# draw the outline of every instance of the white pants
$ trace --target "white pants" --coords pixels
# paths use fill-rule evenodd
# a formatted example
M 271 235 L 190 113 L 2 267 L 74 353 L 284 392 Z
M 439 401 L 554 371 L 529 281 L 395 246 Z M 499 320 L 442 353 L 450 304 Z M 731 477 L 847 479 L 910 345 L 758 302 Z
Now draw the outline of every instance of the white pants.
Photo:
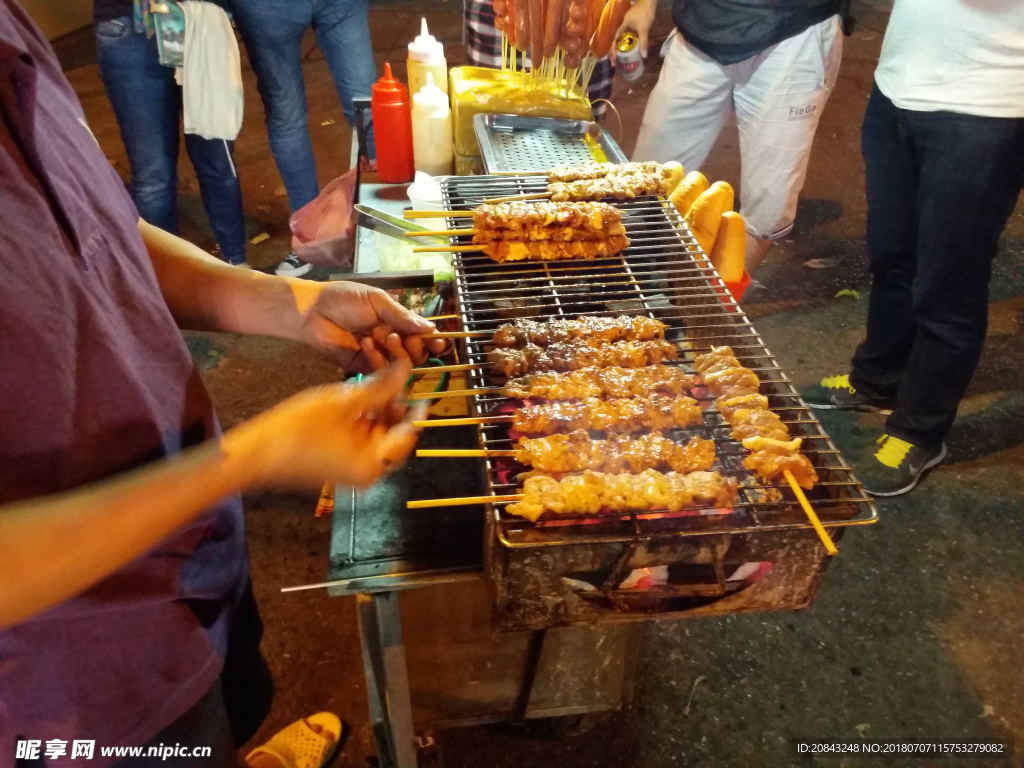
M 685 43 L 681 35 L 675 34 L 658 81 L 647 104 L 633 160 L 679 161 L 689 171 L 700 169 L 729 117 L 735 110 L 740 136 L 742 211 L 748 232 L 756 237 L 776 239 L 785 235 L 793 227 L 799 194 L 804 182 L 811 148 L 821 112 L 836 81 L 842 53 L 842 33 L 838 15 L 833 17 L 748 59 L 735 64 L 722 65 Z

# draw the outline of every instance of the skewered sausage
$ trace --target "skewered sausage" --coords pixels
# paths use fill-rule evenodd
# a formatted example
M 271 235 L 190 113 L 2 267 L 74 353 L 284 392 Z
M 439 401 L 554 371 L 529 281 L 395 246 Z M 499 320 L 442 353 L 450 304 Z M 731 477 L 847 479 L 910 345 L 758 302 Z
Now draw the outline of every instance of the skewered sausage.
M 539 69 L 543 57 L 544 37 L 544 0 L 528 0 L 529 8 L 529 23 L 531 68 L 535 70 Z
M 528 51 L 530 46 L 530 9 L 529 0 L 512 0 L 514 5 L 515 29 L 515 46 L 519 51 L 524 52 Z
M 560 41 L 561 25 L 564 6 L 568 4 L 568 0 L 548 0 L 548 6 L 546 10 L 543 54 L 545 58 L 553 57 L 556 53 Z
M 591 42 L 590 49 L 591 54 L 600 59 L 607 55 L 614 40 L 614 36 L 631 5 L 630 0 L 609 0 L 602 13 L 597 30 Z

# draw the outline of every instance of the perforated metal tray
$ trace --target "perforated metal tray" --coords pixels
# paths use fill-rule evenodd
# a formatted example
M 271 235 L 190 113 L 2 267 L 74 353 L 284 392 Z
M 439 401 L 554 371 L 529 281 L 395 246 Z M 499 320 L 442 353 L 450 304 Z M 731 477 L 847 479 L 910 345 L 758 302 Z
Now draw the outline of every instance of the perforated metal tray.
M 576 165 L 588 162 L 626 162 L 627 158 L 612 137 L 599 125 L 593 122 L 551 118 L 528 117 L 504 114 L 477 114 L 474 118 L 474 130 L 479 144 L 486 173 L 518 171 L 543 171 L 558 165 Z

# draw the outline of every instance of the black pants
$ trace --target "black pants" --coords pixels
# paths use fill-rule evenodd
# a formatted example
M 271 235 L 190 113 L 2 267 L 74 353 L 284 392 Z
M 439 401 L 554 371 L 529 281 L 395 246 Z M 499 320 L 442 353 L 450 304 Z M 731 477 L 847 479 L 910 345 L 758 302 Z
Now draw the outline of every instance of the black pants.
M 851 384 L 867 394 L 897 400 L 886 427 L 889 433 L 925 447 L 936 447 L 949 432 L 959 403 L 978 365 L 986 333 L 989 279 L 1000 236 L 1024 182 L 1024 119 L 980 117 L 950 112 L 919 112 L 900 109 L 874 86 L 862 126 L 862 151 L 866 167 L 867 195 L 867 242 L 872 280 L 866 338 L 853 357 Z

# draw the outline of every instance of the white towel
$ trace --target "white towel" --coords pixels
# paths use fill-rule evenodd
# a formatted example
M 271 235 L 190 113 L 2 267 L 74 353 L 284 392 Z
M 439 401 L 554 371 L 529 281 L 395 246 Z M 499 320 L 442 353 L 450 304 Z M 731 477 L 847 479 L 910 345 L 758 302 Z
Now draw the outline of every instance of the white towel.
M 185 19 L 185 33 L 182 68 L 177 69 L 177 80 L 183 87 L 184 131 L 208 139 L 234 140 L 240 132 L 243 117 L 244 97 L 238 46 L 227 12 L 215 4 L 198 0 L 188 0 L 180 3 Z

